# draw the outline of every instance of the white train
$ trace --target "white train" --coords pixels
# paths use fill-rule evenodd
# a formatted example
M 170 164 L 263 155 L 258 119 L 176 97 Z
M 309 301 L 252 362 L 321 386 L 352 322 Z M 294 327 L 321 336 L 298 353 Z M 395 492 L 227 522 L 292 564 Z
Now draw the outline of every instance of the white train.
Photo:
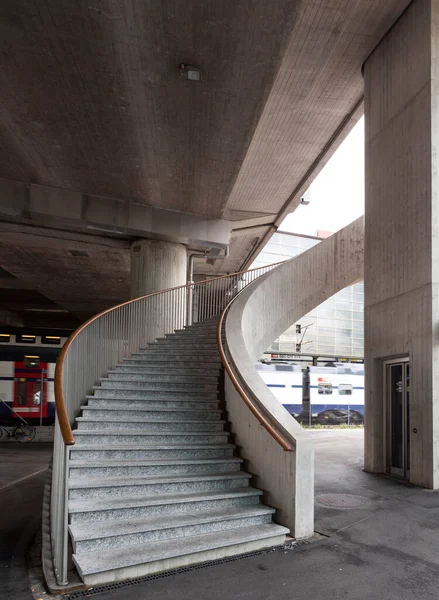
M 297 365 L 279 364 L 268 364 L 258 363 L 256 367 L 261 377 L 272 392 L 291 414 L 300 421 L 308 420 L 320 423 L 339 423 L 343 422 L 360 423 L 364 420 L 364 364 L 332 363 L 334 366 L 312 366 L 305 369 Z
M 61 335 L 57 333 L 40 334 L 28 332 L 17 332 L 11 333 L 0 332 L 0 423 L 7 424 L 18 420 L 17 414 L 25 420 L 35 424 L 41 423 L 48 424 L 53 423 L 55 415 L 54 382 L 54 375 L 57 356 L 62 346 L 67 338 L 67 334 Z

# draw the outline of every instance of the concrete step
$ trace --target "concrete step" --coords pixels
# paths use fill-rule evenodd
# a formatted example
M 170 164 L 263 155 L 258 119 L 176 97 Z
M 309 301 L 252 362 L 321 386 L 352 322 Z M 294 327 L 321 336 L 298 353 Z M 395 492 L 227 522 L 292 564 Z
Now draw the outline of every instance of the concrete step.
M 189 376 L 196 375 L 200 375 L 218 376 L 220 369 L 216 364 L 206 363 L 201 366 L 193 366 L 191 362 L 184 363 L 185 366 L 177 367 L 173 364 L 161 365 L 156 366 L 152 365 L 144 365 L 142 360 L 142 364 L 137 364 L 123 363 L 116 366 L 114 372 L 119 373 L 125 373 L 123 372 L 151 375 L 167 374 Z
M 176 391 L 198 392 L 203 391 L 210 392 L 216 392 L 218 389 L 218 382 L 211 383 L 204 383 L 190 382 L 186 383 L 177 381 L 175 382 L 169 381 L 148 382 L 150 381 L 115 381 L 103 378 L 101 380 L 101 387 L 105 389 L 120 389 L 125 390 L 130 389 L 134 390 L 157 391 L 167 391 L 171 392 Z
M 142 544 L 155 541 L 180 538 L 233 529 L 240 527 L 248 527 L 270 523 L 275 510 L 261 505 L 256 505 L 228 510 L 219 510 L 196 514 L 180 515 L 182 514 L 168 515 L 165 519 L 158 517 L 113 521 L 110 528 L 107 521 L 90 524 L 82 524 L 70 525 L 74 553 L 97 552 L 106 549 L 112 549 Z
M 216 341 L 216 328 L 212 330 L 207 330 L 206 332 L 200 331 L 194 331 L 188 330 L 178 331 L 171 334 L 165 334 L 165 336 L 157 338 L 157 341 L 167 340 L 171 339 L 180 340 L 209 340 Z
M 176 367 L 182 368 L 194 366 L 206 366 L 209 368 L 220 368 L 221 362 L 219 356 L 210 355 L 204 356 L 199 356 L 195 358 L 192 356 L 184 356 L 180 354 L 177 355 L 173 354 L 171 359 L 167 353 L 160 355 L 151 355 L 151 356 L 140 354 L 134 357 L 133 356 L 123 359 L 123 364 L 133 364 L 146 366 L 150 367 L 155 366 L 167 367 L 169 369 Z
M 132 357 L 143 356 L 176 356 L 177 359 L 179 356 L 190 357 L 196 356 L 203 357 L 219 358 L 218 350 L 216 347 L 202 348 L 195 344 L 190 348 L 184 345 L 174 347 L 173 343 L 168 345 L 157 345 L 149 347 L 131 354 Z
M 229 432 L 211 432 L 150 431 L 127 429 L 101 429 L 99 430 L 74 430 L 74 437 L 77 444 L 88 444 L 93 443 L 100 444 L 114 444 L 118 445 L 131 444 L 158 444 L 162 446 L 170 444 L 225 444 L 228 442 Z
M 288 531 L 285 527 L 274 524 L 266 524 L 249 527 L 243 527 L 201 535 L 168 540 L 162 540 L 125 548 L 118 548 L 73 555 L 73 559 L 83 580 L 88 585 L 96 585 L 103 582 L 115 581 L 163 571 L 186 565 L 245 553 L 250 551 L 282 544 Z
M 217 343 L 216 339 L 212 340 L 208 340 L 201 338 L 197 340 L 173 338 L 169 338 L 160 340 L 139 348 L 140 353 L 147 350 L 160 348 L 165 349 L 175 348 L 179 350 L 181 349 L 210 350 L 213 352 L 217 351 Z
M 156 400 L 161 399 L 165 400 L 184 399 L 193 399 L 218 400 L 218 391 L 200 392 L 198 389 L 196 393 L 187 390 L 183 391 L 165 391 L 153 390 L 149 391 L 140 389 L 113 389 L 96 386 L 94 389 L 94 397 L 99 398 L 116 398 L 121 399 L 128 398 L 133 399 L 133 398 L 149 400 Z
M 104 381 L 139 381 L 147 383 L 160 382 L 191 383 L 198 384 L 198 383 L 205 384 L 205 383 L 213 385 L 217 387 L 218 383 L 219 371 L 211 374 L 180 374 L 168 373 L 150 374 L 132 371 L 130 372 L 109 371 L 108 378 Z
M 141 432 L 148 433 L 174 433 L 177 435 L 197 433 L 222 433 L 224 430 L 224 422 L 220 420 L 216 421 L 182 421 L 178 420 L 156 421 L 142 421 L 139 419 L 132 421 L 116 419 L 103 421 L 100 419 L 93 419 L 79 416 L 76 420 L 78 424 L 78 431 L 93 431 L 99 433 L 105 433 L 109 431 L 115 432 L 120 431 L 130 431 L 132 435 L 137 435 Z
M 109 430 L 114 431 L 124 430 L 125 431 L 130 431 L 134 434 L 141 432 L 149 433 L 156 432 L 174 432 L 178 434 L 199 432 L 210 433 L 220 433 L 224 431 L 224 420 L 182 420 L 178 419 L 156 420 L 141 419 L 137 418 L 130 420 L 126 416 L 117 418 L 109 418 L 105 420 L 88 417 L 78 417 L 76 421 L 78 425 L 78 431 L 86 431 L 105 432 Z
M 188 494 L 201 492 L 220 491 L 235 489 L 242 489 L 248 487 L 251 475 L 242 471 L 227 473 L 194 474 L 157 476 L 139 476 L 103 477 L 87 478 L 83 477 L 77 478 L 69 477 L 69 500 L 80 500 L 114 498 L 131 498 L 135 496 L 150 497 L 160 497 L 173 494 Z
M 155 400 L 129 399 L 123 398 L 97 398 L 92 396 L 89 397 L 87 406 L 93 408 L 106 408 L 111 409 L 118 408 L 126 410 L 144 409 L 149 410 L 157 408 L 166 408 L 170 409 L 174 408 L 207 410 L 212 409 L 218 409 L 219 401 L 217 400 L 212 401 L 201 399 L 193 399 L 189 400 L 181 399 L 165 400 L 161 399 Z
M 195 409 L 162 407 L 153 409 L 146 407 L 129 408 L 127 407 L 117 407 L 105 408 L 90 406 L 83 406 L 81 415 L 85 418 L 100 419 L 104 421 L 113 420 L 133 421 L 138 420 L 151 422 L 152 421 L 162 420 L 166 421 L 170 418 L 174 420 L 185 419 L 200 421 L 210 421 L 220 419 L 222 411 L 218 409 L 209 409 L 205 410 L 201 407 Z
M 188 344 L 192 346 L 199 344 L 203 346 L 216 348 L 217 344 L 216 335 L 199 334 L 198 336 L 186 334 L 186 335 L 181 334 L 179 335 L 175 334 L 168 337 L 157 338 L 154 342 L 150 342 L 144 346 L 140 346 L 140 350 L 157 346 L 169 346 L 175 344 L 181 346 Z
M 129 498 L 124 497 L 84 500 L 70 500 L 68 504 L 69 508 L 70 523 L 93 523 L 97 521 L 139 518 L 179 513 L 180 514 L 200 514 L 207 510 L 225 509 L 258 504 L 262 491 L 248 487 L 243 489 L 203 492 L 197 492 L 189 494 L 182 494 L 160 495 L 156 497 L 146 497 L 138 496 Z
M 97 444 L 88 443 L 89 436 L 81 436 L 87 438 L 84 442 L 75 444 L 70 450 L 71 464 L 76 461 L 125 460 L 133 461 L 140 460 L 153 460 L 160 459 L 164 460 L 183 459 L 195 460 L 232 458 L 235 450 L 235 445 L 227 443 L 206 443 L 202 444 L 192 443 L 172 443 L 174 439 L 170 439 L 167 445 L 140 443 L 136 443 L 120 445 L 115 436 L 114 443 L 110 444 L 102 443 L 99 435 Z
M 228 458 L 192 459 L 141 459 L 132 457 L 131 460 L 103 459 L 95 460 L 86 454 L 82 459 L 71 459 L 70 464 L 70 476 L 76 480 L 83 477 L 88 478 L 108 477 L 149 476 L 188 475 L 219 473 L 235 473 L 240 471 L 243 460 L 235 457 Z

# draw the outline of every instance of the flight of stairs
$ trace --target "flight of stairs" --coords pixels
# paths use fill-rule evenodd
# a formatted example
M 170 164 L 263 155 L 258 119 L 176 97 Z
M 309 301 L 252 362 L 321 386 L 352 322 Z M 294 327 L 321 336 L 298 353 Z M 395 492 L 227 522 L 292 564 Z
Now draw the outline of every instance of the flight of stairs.
M 73 560 L 84 582 L 91 585 L 136 577 L 272 546 L 283 543 L 288 530 L 272 521 L 274 510 L 261 504 L 261 491 L 251 487 L 251 476 L 242 469 L 242 460 L 235 456 L 220 406 L 219 391 L 220 360 L 216 344 L 216 321 L 208 321 L 174 333 L 135 353 L 107 375 L 88 397 L 74 432 L 76 443 L 71 450 L 69 481 L 69 527 L 73 550 Z

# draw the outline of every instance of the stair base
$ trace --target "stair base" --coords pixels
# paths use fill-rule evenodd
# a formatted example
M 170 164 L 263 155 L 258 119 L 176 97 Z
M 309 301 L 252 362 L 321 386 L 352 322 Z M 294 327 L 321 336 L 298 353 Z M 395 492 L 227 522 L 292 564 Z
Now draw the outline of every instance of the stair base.
M 270 548 L 275 546 L 279 546 L 285 543 L 285 533 L 284 533 L 260 539 L 256 539 L 232 545 L 219 547 L 192 553 L 140 564 L 90 574 L 86 574 L 82 572 L 80 560 L 78 562 L 73 554 L 73 559 L 84 582 L 88 586 L 93 586 L 131 579 L 157 573 L 161 573 L 178 568 L 213 561 L 227 557 L 236 556 L 250 552 Z

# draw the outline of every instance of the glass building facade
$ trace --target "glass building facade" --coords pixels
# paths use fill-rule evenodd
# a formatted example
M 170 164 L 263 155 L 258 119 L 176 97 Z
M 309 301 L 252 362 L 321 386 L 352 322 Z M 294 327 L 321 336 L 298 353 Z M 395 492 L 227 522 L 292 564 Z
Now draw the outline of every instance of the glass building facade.
M 355 357 L 363 358 L 364 352 L 364 327 L 363 323 L 364 301 L 364 286 L 362 282 L 346 288 L 330 298 L 307 315 L 281 335 L 266 352 L 276 353 L 297 354 L 298 350 L 297 345 L 301 342 L 300 350 L 301 354 Z M 281 232 L 276 232 L 254 262 L 251 268 L 254 268 L 289 259 L 320 243 L 321 238 L 305 236 Z M 301 327 L 301 334 L 296 333 L 296 327 L 299 323 Z

